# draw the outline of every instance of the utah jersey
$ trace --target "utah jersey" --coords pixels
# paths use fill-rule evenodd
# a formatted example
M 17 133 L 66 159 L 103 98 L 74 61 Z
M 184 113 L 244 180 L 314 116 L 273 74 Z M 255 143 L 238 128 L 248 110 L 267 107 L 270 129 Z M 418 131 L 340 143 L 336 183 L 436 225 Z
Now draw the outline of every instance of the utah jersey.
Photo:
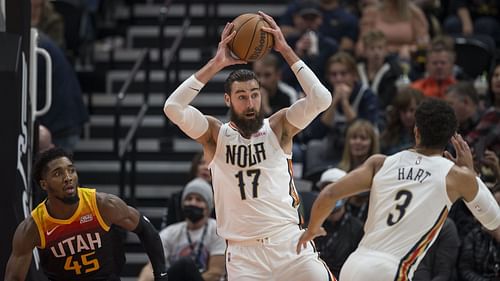
M 53 218 L 48 212 L 44 201 L 38 205 L 31 214 L 37 226 L 41 243 L 39 249 L 42 268 L 50 280 L 110 280 L 115 270 L 115 265 L 113 259 L 113 250 L 110 232 L 110 227 L 106 224 L 101 216 L 97 207 L 95 189 L 78 188 L 79 201 L 77 209 L 71 218 L 64 220 Z
M 291 161 L 291 156 L 283 151 L 276 136 L 270 127 L 268 119 L 264 119 L 262 128 L 248 139 L 242 137 L 236 127 L 231 123 L 223 124 L 219 131 L 216 150 L 212 162 L 208 165 L 211 171 L 214 194 L 215 208 L 217 216 L 217 230 L 219 235 L 227 240 L 239 241 L 262 238 L 266 237 L 280 231 L 282 227 L 292 224 L 299 225 L 299 215 L 298 211 L 299 199 L 294 185 Z
M 436 238 L 447 216 L 452 203 L 449 199 L 446 188 L 446 176 L 454 164 L 443 156 L 426 156 L 412 151 L 406 150 L 393 155 L 386 158 L 381 168 L 373 178 L 368 216 L 365 226 L 365 235 L 358 246 L 389 254 L 399 260 L 399 265 L 396 280 L 409 280 L 419 262 Z

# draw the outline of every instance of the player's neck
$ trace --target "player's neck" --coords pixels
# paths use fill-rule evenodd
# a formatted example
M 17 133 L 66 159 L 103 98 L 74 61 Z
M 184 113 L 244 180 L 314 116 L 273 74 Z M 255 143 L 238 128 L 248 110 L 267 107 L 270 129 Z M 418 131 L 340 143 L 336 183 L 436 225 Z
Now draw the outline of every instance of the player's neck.
M 68 219 L 74 214 L 78 207 L 79 203 L 79 201 L 73 204 L 67 204 L 60 201 L 56 198 L 51 198 L 49 197 L 45 203 L 46 208 L 50 216 L 54 218 L 63 220 Z
M 417 146 L 416 146 L 412 149 L 415 153 L 416 152 L 423 155 L 428 156 L 442 155 L 443 153 L 444 152 L 440 149 L 428 148 Z

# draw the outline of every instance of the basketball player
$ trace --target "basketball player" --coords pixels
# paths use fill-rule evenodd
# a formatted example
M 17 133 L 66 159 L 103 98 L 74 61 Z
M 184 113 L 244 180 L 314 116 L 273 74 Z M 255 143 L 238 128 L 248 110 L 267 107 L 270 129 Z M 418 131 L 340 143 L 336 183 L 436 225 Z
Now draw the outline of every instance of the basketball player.
M 135 209 L 127 205 L 120 199 L 113 195 L 97 192 L 93 189 L 79 187 L 78 176 L 70 155 L 60 148 L 53 148 L 42 153 L 35 164 L 34 171 L 34 178 L 47 193 L 47 199 L 41 203 L 32 211 L 31 216 L 27 218 L 18 226 L 13 238 L 13 249 L 6 268 L 5 281 L 25 280 L 32 256 L 34 247 L 38 247 L 40 256 L 41 266 L 49 280 L 71 281 L 80 280 L 120 280 L 114 253 L 115 242 L 110 230 L 111 225 L 116 225 L 127 230 L 135 232 L 141 241 L 153 265 L 156 280 L 167 280 L 163 248 L 157 232 L 152 224 L 147 220 Z
M 230 108 L 230 122 L 224 124 L 213 117 L 204 115 L 189 104 L 209 80 L 225 67 L 245 62 L 232 57 L 227 45 L 235 35 L 233 22 L 225 26 L 215 56 L 204 66 L 180 85 L 168 98 L 164 107 L 165 115 L 189 136 L 203 145 L 204 155 L 211 171 L 214 192 L 218 234 L 227 241 L 226 264 L 229 281 L 279 280 L 296 281 L 313 280 L 335 280 L 310 244 L 300 255 L 295 255 L 295 246 L 301 234 L 298 208 L 299 200 L 293 181 L 291 162 L 292 138 L 331 104 L 331 95 L 305 63 L 301 61 L 286 42 L 282 33 L 275 21 L 267 14 L 258 12 L 271 26 L 262 30 L 274 35 L 274 48 L 288 63 L 300 82 L 306 97 L 264 119 L 261 104 L 260 86 L 256 75 L 248 70 L 237 70 L 231 73 L 225 83 L 224 103 Z
M 322 223 L 330 213 L 337 200 L 365 191 L 370 191 L 370 202 L 368 216 L 365 226 L 365 234 L 356 251 L 352 253 L 340 271 L 340 280 L 345 281 L 371 280 L 375 281 L 400 280 L 411 280 L 419 263 L 437 236 L 447 216 L 453 202 L 462 198 L 473 214 L 486 228 L 500 230 L 500 210 L 495 200 L 485 185 L 473 172 L 472 155 L 467 144 L 460 135 L 455 134 L 457 122 L 453 109 L 443 101 L 433 99 L 421 103 L 416 111 L 415 140 L 416 145 L 413 149 L 405 150 L 391 156 L 375 155 L 371 157 L 361 166 L 344 177 L 338 182 L 327 186 L 321 193 L 313 205 L 309 227 L 302 236 L 297 246 L 297 252 L 316 236 L 323 235 Z M 445 153 L 448 159 L 442 157 L 444 149 L 450 139 L 457 153 L 457 158 L 453 158 L 449 153 Z

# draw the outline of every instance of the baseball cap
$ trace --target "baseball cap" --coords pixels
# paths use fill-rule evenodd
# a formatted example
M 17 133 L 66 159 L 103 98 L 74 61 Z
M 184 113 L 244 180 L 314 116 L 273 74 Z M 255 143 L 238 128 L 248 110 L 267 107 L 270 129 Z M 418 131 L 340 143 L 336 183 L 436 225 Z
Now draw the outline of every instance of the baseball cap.
M 336 182 L 341 178 L 346 175 L 346 172 L 340 169 L 336 168 L 331 168 L 329 169 L 328 169 L 323 172 L 317 185 L 320 188 L 326 184 L 334 182 Z
M 322 15 L 319 4 L 315 1 L 314 1 L 308 0 L 310 1 L 302 1 L 299 5 L 298 11 L 298 15 L 303 16 L 309 16 L 311 15 L 316 16 L 320 16 Z
M 211 212 L 213 208 L 213 194 L 211 185 L 205 180 L 201 178 L 196 178 L 188 182 L 183 191 L 181 200 L 184 201 L 188 194 L 193 193 L 199 194 L 207 203 L 208 208 L 209 212 Z

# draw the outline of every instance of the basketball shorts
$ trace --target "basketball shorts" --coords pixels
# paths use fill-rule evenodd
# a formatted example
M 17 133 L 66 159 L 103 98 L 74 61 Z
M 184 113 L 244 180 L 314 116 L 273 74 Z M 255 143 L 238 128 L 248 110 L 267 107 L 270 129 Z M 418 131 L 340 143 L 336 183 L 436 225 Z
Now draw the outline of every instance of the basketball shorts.
M 312 281 L 336 281 L 335 277 L 330 272 L 325 263 L 321 260 L 312 243 L 308 244 L 307 248 L 302 250 L 300 254 L 296 254 L 296 246 L 299 238 L 303 231 L 296 224 L 285 228 L 277 234 L 270 237 L 265 237 L 258 239 L 243 241 L 227 241 L 226 266 L 229 281 L 303 281 L 307 280 Z
M 341 269 L 339 279 L 343 281 L 364 281 L 368 280 L 373 281 L 383 281 L 394 280 L 398 270 L 399 261 L 395 256 L 377 251 L 361 247 L 355 250 L 348 258 Z

